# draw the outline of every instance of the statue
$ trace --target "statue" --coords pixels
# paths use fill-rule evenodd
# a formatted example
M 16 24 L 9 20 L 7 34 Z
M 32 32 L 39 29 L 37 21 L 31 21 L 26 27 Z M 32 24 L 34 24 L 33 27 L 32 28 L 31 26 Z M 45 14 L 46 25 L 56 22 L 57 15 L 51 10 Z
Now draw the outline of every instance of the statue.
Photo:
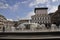
M 54 24 L 51 25 L 51 30 L 56 30 L 57 28 L 58 27 Z

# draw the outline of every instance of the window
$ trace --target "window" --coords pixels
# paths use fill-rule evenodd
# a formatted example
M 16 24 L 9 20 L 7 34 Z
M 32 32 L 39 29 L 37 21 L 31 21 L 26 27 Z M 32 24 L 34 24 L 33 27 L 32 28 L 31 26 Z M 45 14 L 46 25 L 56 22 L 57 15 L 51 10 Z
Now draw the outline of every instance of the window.
M 41 21 L 41 16 L 40 19 Z
M 37 22 L 40 23 L 40 22 L 41 21 Z
M 38 23 L 39 23 L 39 22 L 38 21 Z
M 40 16 L 39 19 L 40 20 L 41 20 Z
M 0 28 L 1 30 L 1 26 Z
M 46 18 L 49 19 L 49 17 Z
M 45 21 L 45 16 L 44 19 Z
M 40 20 L 40 18 L 37 19 Z
M 40 21 L 39 22 L 40 24 Z
M 43 17 L 41 17 L 41 20 L 43 20 Z
M 44 24 L 44 21 L 43 22 Z
M 42 22 L 43 24 L 43 21 Z
M 36 20 L 36 18 L 32 18 L 35 20 Z
M 48 24 L 48 21 L 47 22 Z
M 35 19 L 36 21 L 36 18 Z
M 45 21 L 41 22 L 44 23 L 45 23 Z
M 37 19 L 36 17 L 35 20 Z
M 40 19 L 42 20 L 42 16 Z
M 36 19 L 34 18 L 33 18 L 34 20 Z

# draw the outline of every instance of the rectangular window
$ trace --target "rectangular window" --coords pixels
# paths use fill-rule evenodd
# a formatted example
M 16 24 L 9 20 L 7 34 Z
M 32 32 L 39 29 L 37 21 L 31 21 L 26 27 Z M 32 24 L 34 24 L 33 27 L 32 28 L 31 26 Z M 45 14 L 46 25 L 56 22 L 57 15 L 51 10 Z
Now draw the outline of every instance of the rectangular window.
M 32 19 L 37 20 L 35 18 Z
M 1 26 L 0 28 L 1 30 Z
M 50 17 L 47 17 L 47 21 L 49 18 Z
M 45 21 L 45 16 L 44 19 Z
M 47 22 L 48 24 L 48 21 Z
M 42 22 L 43 24 L 43 21 Z
M 33 18 L 34 20 L 36 19 L 34 18 Z
M 39 22 L 40 24 L 40 21 Z
M 40 21 L 40 16 L 39 19 Z

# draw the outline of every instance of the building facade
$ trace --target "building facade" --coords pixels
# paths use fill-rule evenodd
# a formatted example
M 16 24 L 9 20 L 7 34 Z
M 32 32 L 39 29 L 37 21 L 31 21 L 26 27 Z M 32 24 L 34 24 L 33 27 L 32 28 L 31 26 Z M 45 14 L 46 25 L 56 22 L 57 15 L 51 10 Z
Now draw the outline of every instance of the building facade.
M 60 4 L 58 7 L 58 10 L 51 15 L 51 22 L 52 24 L 56 24 L 58 27 L 60 23 Z
M 4 24 L 5 30 L 6 31 L 11 31 L 11 27 L 14 27 L 14 22 L 12 21 L 7 20 Z
M 19 25 L 23 23 L 28 23 L 30 21 L 31 23 L 31 19 L 22 19 L 18 21 L 18 25 Z
M 0 31 L 1 31 L 5 30 L 3 31 L 10 30 L 11 30 L 11 27 L 14 26 L 14 22 L 12 21 L 7 20 L 3 15 L 0 15 Z
M 34 13 L 35 11 L 35 15 L 31 16 L 32 20 L 32 22 L 42 24 L 46 24 L 51 23 L 50 18 L 50 17 L 47 12 L 47 9 L 49 8 L 35 8 Z
M 2 15 L 0 15 L 0 31 L 2 31 L 4 26 L 4 23 L 7 19 Z

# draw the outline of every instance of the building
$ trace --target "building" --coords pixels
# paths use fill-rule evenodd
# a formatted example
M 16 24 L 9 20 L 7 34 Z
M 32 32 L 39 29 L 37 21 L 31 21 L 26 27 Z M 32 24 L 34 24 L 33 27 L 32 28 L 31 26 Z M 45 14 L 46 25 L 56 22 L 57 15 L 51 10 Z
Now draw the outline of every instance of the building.
M 18 25 L 19 25 L 23 23 L 28 23 L 30 21 L 31 23 L 31 19 L 22 19 L 18 21 Z
M 5 31 L 11 31 L 11 27 L 14 27 L 14 21 L 11 21 L 7 20 L 4 25 L 5 27 Z
M 35 11 L 35 15 L 31 16 L 33 24 L 34 23 L 45 24 L 51 23 L 50 19 L 50 15 L 48 15 L 47 10 L 49 8 L 35 8 L 34 13 Z
M 38 14 L 47 14 L 47 9 L 49 8 L 36 8 L 34 9 L 35 15 Z
M 2 31 L 4 26 L 4 22 L 7 20 L 4 16 L 0 14 L 0 31 Z
M 14 25 L 14 27 L 17 27 L 19 22 L 20 21 L 13 21 Z
M 51 22 L 52 24 L 56 24 L 58 27 L 60 23 L 60 4 L 58 7 L 58 10 L 51 15 Z
M 14 21 L 10 21 L 6 19 L 3 15 L 0 15 L 0 31 L 3 31 L 3 27 L 5 31 L 8 30 L 12 30 L 10 29 L 13 25 L 14 27 L 15 22 L 14 24 Z

